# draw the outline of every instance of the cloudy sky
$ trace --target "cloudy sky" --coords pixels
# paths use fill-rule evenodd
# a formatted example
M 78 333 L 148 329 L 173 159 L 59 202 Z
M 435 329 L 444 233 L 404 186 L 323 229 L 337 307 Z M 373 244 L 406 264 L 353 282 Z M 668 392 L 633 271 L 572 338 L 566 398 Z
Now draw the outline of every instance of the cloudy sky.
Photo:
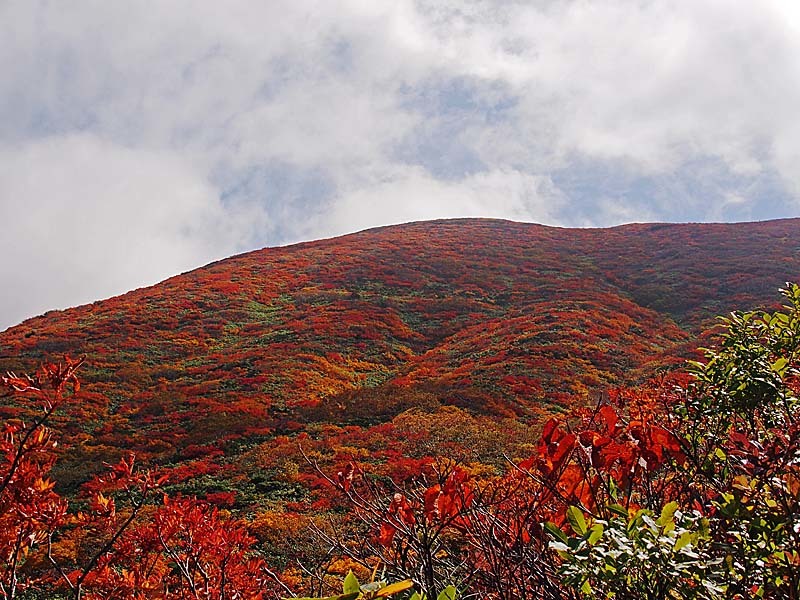
M 378 225 L 441 217 L 486 216 L 567 226 L 605 226 L 636 221 L 742 221 L 800 215 L 800 4 L 793 0 L 596 0 L 433 0 L 206 1 L 196 0 L 5 0 L 0 3 L 0 249 L 0 329 L 52 308 L 61 308 L 120 293 L 240 251 L 339 234 Z

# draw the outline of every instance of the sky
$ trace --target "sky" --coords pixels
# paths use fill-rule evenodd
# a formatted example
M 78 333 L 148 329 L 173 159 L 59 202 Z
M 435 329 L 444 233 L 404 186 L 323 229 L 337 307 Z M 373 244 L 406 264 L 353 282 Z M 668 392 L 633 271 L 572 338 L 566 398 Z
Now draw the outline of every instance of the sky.
M 800 4 L 794 0 L 553 0 L 384 0 L 225 0 L 3 0 L 0 4 L 0 280 L 0 330 L 38 314 L 118 294 L 242 251 L 343 234 L 375 226 L 434 218 L 493 217 L 571 227 L 595 227 L 647 221 L 744 221 L 796 216 L 800 213 Z

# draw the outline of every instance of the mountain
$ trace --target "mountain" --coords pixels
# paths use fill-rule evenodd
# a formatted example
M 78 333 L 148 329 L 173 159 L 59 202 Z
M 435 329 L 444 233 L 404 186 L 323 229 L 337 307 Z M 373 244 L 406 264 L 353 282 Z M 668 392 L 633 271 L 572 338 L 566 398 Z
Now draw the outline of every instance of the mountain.
M 337 238 L 256 251 L 226 259 L 115 298 L 34 318 L 0 333 L 0 370 L 31 371 L 42 358 L 87 355 L 82 399 L 58 418 L 73 451 L 59 466 L 62 486 L 76 486 L 106 461 L 131 448 L 145 460 L 166 466 L 190 493 L 211 477 L 219 492 L 231 478 L 238 490 L 254 488 L 288 497 L 302 496 L 288 478 L 277 492 L 271 477 L 283 455 L 297 457 L 296 440 L 303 439 L 338 456 L 368 448 L 371 457 L 421 455 L 430 444 L 468 445 L 489 455 L 506 442 L 527 443 L 522 423 L 538 424 L 543 416 L 591 399 L 610 386 L 634 382 L 681 361 L 716 315 L 775 303 L 779 286 L 800 276 L 800 219 L 738 224 L 635 224 L 606 229 L 566 229 L 487 219 L 458 219 L 379 228 Z M 20 415 L 20 407 L 4 406 L 2 416 Z M 253 463 L 267 475 L 254 476 Z

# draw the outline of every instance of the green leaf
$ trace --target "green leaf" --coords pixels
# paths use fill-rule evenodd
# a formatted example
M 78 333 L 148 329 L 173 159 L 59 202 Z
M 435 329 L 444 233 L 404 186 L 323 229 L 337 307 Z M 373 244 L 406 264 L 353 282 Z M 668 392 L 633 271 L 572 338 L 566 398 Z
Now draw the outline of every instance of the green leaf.
M 610 512 L 618 516 L 628 518 L 628 510 L 624 507 L 618 504 L 611 504 L 606 507 Z
M 546 532 L 547 532 L 558 540 L 565 544 L 567 543 L 568 539 L 565 533 L 554 523 L 547 521 L 549 522 L 545 522 L 543 526 Z
M 782 375 L 785 371 L 788 361 L 785 357 L 779 357 L 771 366 L 771 370 Z
M 590 529 L 590 534 L 587 541 L 589 545 L 595 545 L 602 536 L 604 532 L 604 528 L 601 523 L 597 523 Z
M 613 478 L 609 477 L 609 492 L 610 496 L 614 501 L 618 500 L 619 493 L 619 489 L 615 482 Z
M 575 506 L 570 506 L 567 510 L 567 518 L 574 532 L 579 535 L 584 536 L 587 530 L 587 525 L 583 514 L 581 510 Z
M 677 552 L 688 545 L 693 542 L 694 537 L 693 533 L 689 531 L 685 531 L 677 539 L 673 548 L 674 551 Z
M 437 600 L 456 600 L 457 596 L 457 590 L 453 585 L 449 585 L 443 590 L 438 594 Z
M 343 582 L 343 592 L 345 595 L 350 594 L 355 592 L 357 595 L 360 591 L 360 585 L 356 577 L 351 570 L 348 573 Z
M 675 512 L 678 510 L 678 503 L 674 501 L 671 501 L 664 506 L 661 512 L 661 514 L 657 522 L 658 526 L 664 528 L 668 523 L 672 523 Z

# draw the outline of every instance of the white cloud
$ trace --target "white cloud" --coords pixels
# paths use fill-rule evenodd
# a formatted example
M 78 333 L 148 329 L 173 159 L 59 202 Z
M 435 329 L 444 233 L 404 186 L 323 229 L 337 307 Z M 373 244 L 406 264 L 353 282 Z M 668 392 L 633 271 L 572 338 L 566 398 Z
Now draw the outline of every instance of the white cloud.
M 3 293 L 0 297 L 0 328 L 47 309 L 65 307 L 120 293 L 135 287 L 151 284 L 174 274 L 252 246 L 256 230 L 264 227 L 265 214 L 227 210 L 220 202 L 216 191 L 180 157 L 164 153 L 143 152 L 118 146 L 87 135 L 73 135 L 0 148 L 0 220 L 3 224 L 0 254 L 5 257 L 1 270 Z
M 57 304 L 73 303 L 140 283 L 236 249 L 354 230 L 364 226 L 435 217 L 484 215 L 578 225 L 612 224 L 630 219 L 697 220 L 748 216 L 785 216 L 798 211 L 800 140 L 795 111 L 800 102 L 800 10 L 791 2 L 668 1 L 348 0 L 278 2 L 189 0 L 44 2 L 9 0 L 0 4 L 0 71 L 0 145 L 11 167 L 3 165 L 0 204 L 3 215 L 19 210 L 8 190 L 23 190 L 29 212 L 42 215 L 39 227 L 65 212 L 59 198 L 100 198 L 100 189 L 113 190 L 114 202 L 89 201 L 105 222 L 131 220 L 130 202 L 158 195 L 162 204 L 139 204 L 155 224 L 184 219 L 184 229 L 169 227 L 154 244 L 165 267 L 159 273 L 132 265 L 122 253 L 107 256 L 109 288 L 62 281 L 59 292 L 37 291 L 38 303 L 0 311 L 0 324 Z M 35 175 L 58 167 L 60 153 L 69 154 L 81 145 L 96 165 L 60 175 L 59 196 Z M 15 263 L 42 271 L 56 241 L 41 237 L 27 253 L 15 252 Z M 101 236 L 95 223 L 75 220 L 72 226 L 85 237 Z M 195 203 L 208 218 L 191 217 L 186 203 Z M 200 222 L 224 224 L 211 236 Z
M 384 160 L 387 147 L 440 116 L 403 106 L 403 99 L 423 86 L 434 87 L 465 78 L 472 81 L 472 94 L 488 93 L 516 104 L 501 122 L 487 124 L 478 113 L 462 143 L 473 145 L 491 166 L 520 165 L 548 169 L 577 153 L 600 159 L 622 159 L 651 172 L 678 167 L 687 156 L 709 154 L 723 159 L 735 170 L 755 170 L 774 146 L 781 157 L 795 147 L 783 132 L 800 96 L 800 36 L 796 36 L 796 9 L 786 2 L 752 3 L 707 2 L 562 2 L 558 3 L 460 2 L 297 2 L 292 4 L 237 2 L 94 3 L 58 4 L 9 3 L 3 21 L 14 52 L 4 53 L 5 94 L 18 118 L 6 121 L 8 128 L 88 128 L 129 143 L 174 147 L 208 166 L 221 161 L 239 167 L 274 159 L 307 166 L 346 170 Z
M 512 170 L 496 170 L 477 174 L 452 182 L 438 180 L 417 167 L 404 167 L 386 173 L 369 184 L 359 183 L 332 200 L 327 210 L 297 233 L 305 237 L 317 237 L 384 225 L 420 220 L 448 218 L 452 216 L 505 218 L 523 221 L 533 221 L 557 224 L 557 215 L 565 200 L 548 178 L 531 175 Z

